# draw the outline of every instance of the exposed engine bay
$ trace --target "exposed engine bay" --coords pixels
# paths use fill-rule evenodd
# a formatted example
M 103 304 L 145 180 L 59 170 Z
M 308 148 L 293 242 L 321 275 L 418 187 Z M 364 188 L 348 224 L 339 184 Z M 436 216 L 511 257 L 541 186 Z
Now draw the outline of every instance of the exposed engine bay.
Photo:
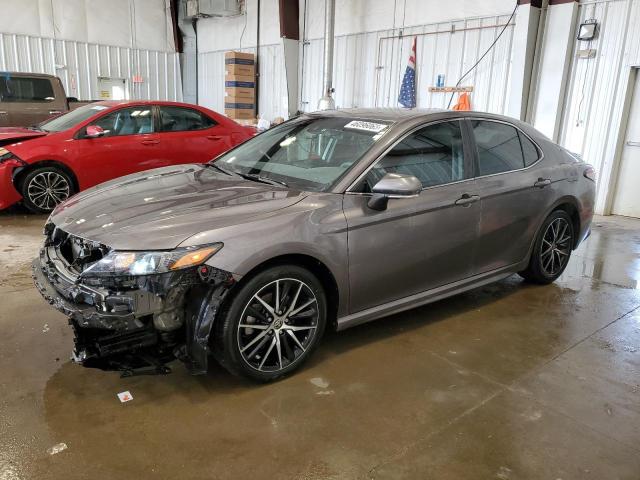
M 177 358 L 183 361 L 192 374 L 201 374 L 207 371 L 211 329 L 220 304 L 237 279 L 232 274 L 204 264 L 169 272 L 144 275 L 87 275 L 87 270 L 112 252 L 108 246 L 68 234 L 50 223 L 45 226 L 46 240 L 38 258 L 32 264 L 34 283 L 48 302 L 67 316 L 74 331 L 73 361 L 87 367 L 121 371 L 124 376 L 144 374 L 163 374 L 171 371 L 167 364 Z

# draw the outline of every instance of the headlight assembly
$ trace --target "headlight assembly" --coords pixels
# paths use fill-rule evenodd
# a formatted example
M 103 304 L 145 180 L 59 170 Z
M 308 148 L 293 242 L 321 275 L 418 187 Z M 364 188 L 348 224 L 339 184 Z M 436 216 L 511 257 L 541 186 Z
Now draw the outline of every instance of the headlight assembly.
M 224 246 L 221 242 L 207 246 L 189 247 L 168 251 L 127 252 L 113 251 L 83 271 L 81 276 L 92 276 L 113 275 L 118 276 L 129 275 L 134 276 L 164 273 L 197 266 L 203 263 L 216 253 Z

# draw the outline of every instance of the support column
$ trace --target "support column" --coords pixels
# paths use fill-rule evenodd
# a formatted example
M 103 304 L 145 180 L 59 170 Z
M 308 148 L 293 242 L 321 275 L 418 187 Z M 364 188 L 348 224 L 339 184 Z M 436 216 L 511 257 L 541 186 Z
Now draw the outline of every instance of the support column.
M 296 114 L 298 110 L 298 82 L 300 50 L 299 39 L 299 0 L 279 0 L 280 35 L 282 40 L 283 46 L 287 87 L 288 116 L 290 118 Z
M 525 119 L 529 96 L 535 49 L 541 10 L 542 0 L 519 0 L 519 6 L 515 16 L 515 23 L 512 48 L 510 91 L 507 99 L 506 114 L 512 117 L 523 120 Z
M 573 59 L 573 49 L 576 33 L 576 26 L 578 14 L 578 2 L 574 0 L 550 0 L 548 9 L 540 60 L 540 65 L 538 77 L 535 87 L 532 91 L 534 101 L 532 103 L 531 122 L 534 126 L 553 140 L 558 141 L 561 127 L 562 115 L 569 74 Z

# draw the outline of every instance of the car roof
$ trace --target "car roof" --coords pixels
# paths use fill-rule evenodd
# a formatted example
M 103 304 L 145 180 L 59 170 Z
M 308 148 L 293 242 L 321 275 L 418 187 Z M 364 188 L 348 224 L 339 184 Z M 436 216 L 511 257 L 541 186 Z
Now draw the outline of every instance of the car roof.
M 457 111 L 444 109 L 426 108 L 352 108 L 350 109 L 330 110 L 311 112 L 303 115 L 310 117 L 327 117 L 358 118 L 363 120 L 380 121 L 392 123 L 398 125 L 409 123 L 415 123 L 414 120 L 429 120 L 429 117 L 435 117 L 434 120 L 463 117 L 495 120 L 505 122 L 516 126 L 524 130 L 531 135 L 547 138 L 528 124 L 518 119 L 504 115 L 486 112 L 476 111 Z
M 348 108 L 350 109 L 328 110 L 309 113 L 309 115 L 315 116 L 332 117 L 352 117 L 390 122 L 396 122 L 429 115 L 446 112 L 446 110 L 438 109 L 434 109 L 416 108 L 412 109 L 402 108 Z
M 111 107 L 125 105 L 158 105 L 179 106 L 186 107 L 205 108 L 198 105 L 188 103 L 168 101 L 154 100 L 104 100 L 102 101 L 91 102 L 92 105 L 102 105 Z
M 5 77 L 30 77 L 45 78 L 54 79 L 59 78 L 54 75 L 38 73 L 22 72 L 0 71 L 0 76 Z

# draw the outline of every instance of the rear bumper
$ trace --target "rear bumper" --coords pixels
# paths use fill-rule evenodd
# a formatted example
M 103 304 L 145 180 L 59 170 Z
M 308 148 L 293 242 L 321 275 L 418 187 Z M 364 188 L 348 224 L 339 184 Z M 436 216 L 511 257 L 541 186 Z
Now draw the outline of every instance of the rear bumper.
M 0 164 L 0 210 L 5 209 L 21 200 L 22 196 L 15 188 L 12 181 L 13 172 L 16 166 L 10 161 L 5 163 Z

